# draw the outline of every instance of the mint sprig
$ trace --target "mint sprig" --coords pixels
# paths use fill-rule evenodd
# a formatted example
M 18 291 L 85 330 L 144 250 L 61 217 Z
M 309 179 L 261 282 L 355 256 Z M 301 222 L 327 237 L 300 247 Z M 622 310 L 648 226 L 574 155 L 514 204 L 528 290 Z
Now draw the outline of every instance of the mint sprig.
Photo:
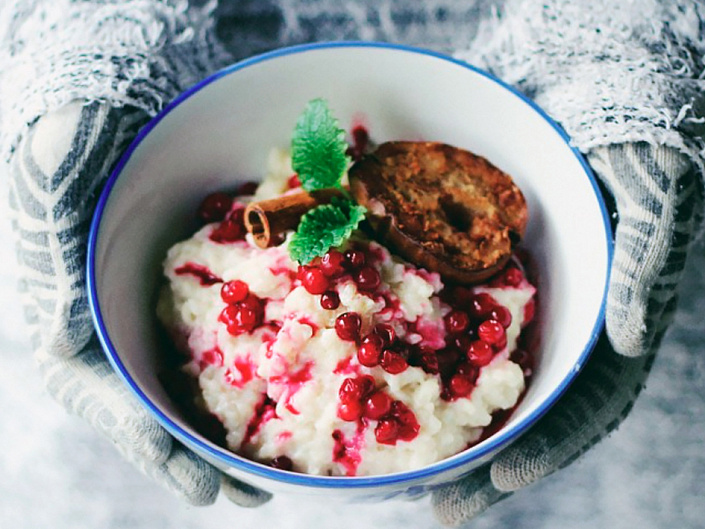
M 291 258 L 302 264 L 307 264 L 316 257 L 322 257 L 332 247 L 338 247 L 344 243 L 365 217 L 366 209 L 347 198 L 334 197 L 330 204 L 320 205 L 304 214 L 296 231 L 290 240 L 288 248 Z
M 297 121 L 291 144 L 292 167 L 297 174 L 304 190 L 309 191 L 331 188 L 340 188 L 341 180 L 347 169 L 351 160 L 346 153 L 348 147 L 345 138 L 345 131 L 340 128 L 337 120 L 333 115 L 324 99 L 320 98 L 310 101 Z

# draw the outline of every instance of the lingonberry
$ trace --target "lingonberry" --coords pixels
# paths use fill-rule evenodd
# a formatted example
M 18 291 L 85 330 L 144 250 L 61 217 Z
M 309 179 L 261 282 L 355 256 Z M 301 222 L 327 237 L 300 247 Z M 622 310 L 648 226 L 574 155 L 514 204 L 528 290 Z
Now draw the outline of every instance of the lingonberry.
M 233 200 L 228 194 L 221 192 L 215 192 L 205 197 L 198 208 L 197 213 L 198 217 L 203 221 L 207 223 L 219 221 L 223 220 L 232 206 Z
M 327 277 L 334 278 L 341 276 L 345 271 L 344 267 L 345 257 L 341 252 L 331 249 L 321 258 L 320 267 L 323 272 Z
M 339 398 L 342 403 L 359 402 L 374 390 L 375 386 L 374 378 L 368 375 L 364 375 L 354 378 L 346 378 L 341 385 L 339 389 Z
M 370 419 L 379 420 L 390 412 L 392 405 L 392 398 L 386 393 L 382 391 L 377 391 L 369 396 L 364 403 L 363 415 Z
M 467 359 L 473 364 L 480 367 L 484 366 L 490 363 L 494 355 L 492 348 L 488 343 L 482 340 L 476 340 L 471 343 L 467 350 Z
M 233 242 L 244 239 L 245 233 L 246 231 L 243 225 L 232 219 L 226 219 L 218 225 L 210 234 L 209 238 L 215 242 L 223 243 L 228 242 Z
M 376 441 L 381 444 L 394 444 L 396 443 L 399 426 L 398 422 L 392 417 L 380 419 L 374 430 Z
M 240 280 L 232 280 L 232 281 L 225 282 L 221 288 L 221 298 L 225 303 L 234 304 L 242 301 L 246 299 L 249 293 L 249 289 L 247 284 Z
M 335 329 L 339 338 L 346 341 L 355 341 L 359 339 L 361 326 L 361 319 L 359 314 L 355 312 L 346 312 L 337 317 L 335 323 Z
M 302 284 L 309 293 L 315 295 L 322 294 L 329 289 L 329 279 L 326 277 L 321 269 L 316 267 L 310 267 L 305 269 L 301 278 Z
M 505 306 L 497 305 L 490 313 L 490 319 L 493 319 L 497 321 L 506 329 L 511 325 L 512 319 L 512 315 L 509 309 Z
M 472 391 L 474 387 L 474 383 L 470 379 L 464 375 L 460 374 L 457 374 L 452 376 L 448 384 L 452 396 L 457 398 L 464 397 L 468 396 Z
M 403 356 L 403 355 L 396 351 L 388 350 L 384 350 L 380 359 L 380 365 L 385 371 L 391 374 L 398 374 L 406 370 L 408 366 L 408 363 Z
M 281 455 L 283 456 L 278 456 L 274 458 L 270 461 L 270 467 L 275 468 L 280 470 L 291 471 L 293 468 L 293 461 L 289 457 Z
M 520 285 L 524 278 L 522 271 L 519 268 L 511 267 L 504 272 L 503 277 L 503 281 L 505 285 L 509 286 L 516 287 Z
M 476 318 L 483 318 L 489 315 L 492 309 L 496 306 L 496 302 L 490 294 L 482 292 L 477 294 L 472 297 L 468 308 L 469 316 Z
M 363 251 L 357 250 L 349 250 L 345 252 L 345 263 L 347 267 L 353 270 L 358 270 L 366 264 L 366 257 Z
M 350 401 L 346 402 L 343 402 L 339 405 L 338 410 L 338 417 L 345 421 L 355 421 L 361 416 L 363 411 L 363 407 L 361 403 L 357 401 Z
M 497 320 L 489 319 L 482 322 L 478 327 L 478 337 L 490 345 L 495 346 L 501 343 L 506 337 L 505 329 Z
M 338 308 L 340 304 L 340 299 L 337 291 L 329 290 L 324 292 L 321 296 L 320 303 L 321 307 L 327 310 L 334 310 Z
M 461 357 L 461 353 L 455 348 L 446 348 L 437 352 L 437 359 L 439 372 L 443 375 L 448 375 L 454 372 L 456 366 Z
M 445 316 L 444 320 L 447 331 L 452 334 L 458 334 L 462 333 L 468 329 L 470 322 L 468 314 L 458 310 L 454 310 Z
M 368 367 L 374 367 L 379 365 L 380 359 L 384 345 L 383 339 L 379 336 L 375 334 L 370 334 L 364 338 L 357 352 L 357 358 L 361 365 Z
M 385 346 L 389 346 L 395 342 L 396 338 L 396 333 L 394 329 L 391 325 L 382 323 L 374 326 L 373 332 L 382 338 Z
M 373 266 L 364 266 L 357 272 L 356 279 L 357 286 L 360 290 L 369 292 L 377 289 L 381 283 L 381 278 L 379 273 Z

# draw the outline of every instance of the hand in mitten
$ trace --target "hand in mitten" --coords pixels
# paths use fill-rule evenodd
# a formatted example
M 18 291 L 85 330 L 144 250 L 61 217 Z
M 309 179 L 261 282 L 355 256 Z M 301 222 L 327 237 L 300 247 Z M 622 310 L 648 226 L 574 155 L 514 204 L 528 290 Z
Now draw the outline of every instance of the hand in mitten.
M 673 149 L 640 143 L 619 145 L 596 149 L 589 156 L 590 164 L 613 194 L 619 215 L 616 231 L 616 245 L 607 302 L 607 334 L 603 333 L 583 371 L 559 402 L 526 434 L 489 464 L 467 477 L 434 493 L 433 506 L 439 519 L 449 525 L 458 525 L 470 519 L 509 494 L 569 464 L 617 427 L 629 412 L 646 379 L 660 340 L 670 320 L 676 304 L 676 288 L 685 263 L 688 248 L 698 224 L 703 192 L 700 177 L 687 158 Z
M 624 420 L 646 379 L 655 354 L 676 305 L 676 291 L 690 245 L 700 225 L 703 195 L 701 122 L 701 83 L 705 45 L 701 30 L 705 9 L 697 3 L 674 0 L 639 3 L 616 3 L 605 0 L 589 2 L 549 0 L 538 5 L 530 0 L 506 0 L 493 17 L 483 24 L 471 46 L 457 57 L 485 68 L 528 95 L 562 125 L 575 145 L 588 155 L 588 160 L 614 202 L 616 224 L 615 249 L 607 298 L 606 330 L 580 376 L 553 409 L 520 439 L 479 472 L 434 493 L 433 504 L 439 519 L 454 526 L 468 520 L 506 495 L 565 466 L 611 432 Z
M 36 357 L 49 393 L 69 411 L 78 415 L 111 440 L 128 460 L 174 493 L 196 506 L 214 502 L 219 490 L 239 505 L 257 506 L 270 496 L 225 476 L 177 442 L 146 412 L 111 369 L 94 335 L 85 288 L 86 241 L 90 219 L 100 191 L 113 165 L 140 128 L 164 103 L 219 66 L 226 59 L 210 36 L 209 8 L 188 10 L 185 2 L 135 0 L 101 3 L 37 0 L 30 3 L 0 5 L 0 42 L 8 45 L 0 49 L 1 130 L 0 147 L 9 161 L 11 208 L 21 274 L 21 284 Z
M 229 478 L 175 441 L 146 411 L 113 371 L 94 335 L 86 298 L 84 273 L 88 225 L 97 197 L 107 172 L 147 118 L 145 112 L 131 108 L 113 108 L 103 103 L 84 104 L 75 102 L 41 118 L 24 137 L 13 154 L 10 167 L 13 222 L 18 242 L 17 249 L 22 272 L 21 284 L 30 323 L 35 333 L 33 337 L 38 363 L 49 393 L 69 411 L 80 416 L 112 441 L 123 455 L 145 473 L 193 505 L 211 504 L 221 489 L 234 502 L 244 506 L 256 506 L 269 499 L 269 495 Z

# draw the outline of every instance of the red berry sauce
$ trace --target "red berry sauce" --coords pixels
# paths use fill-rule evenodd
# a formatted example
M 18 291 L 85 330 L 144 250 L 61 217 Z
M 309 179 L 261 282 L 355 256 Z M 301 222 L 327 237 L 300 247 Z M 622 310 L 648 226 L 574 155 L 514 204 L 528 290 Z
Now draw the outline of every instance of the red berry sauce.
M 203 286 L 210 286 L 214 284 L 224 282 L 221 278 L 214 274 L 205 266 L 192 262 L 188 262 L 183 265 L 175 269 L 174 272 L 178 275 L 191 275 L 199 279 L 200 284 Z
M 333 461 L 342 465 L 347 476 L 355 476 L 357 473 L 357 469 L 362 459 L 360 451 L 364 444 L 364 429 L 359 422 L 356 433 L 350 438 L 346 438 L 342 431 L 337 428 L 332 434 L 334 444 L 332 456 Z
M 240 357 L 236 358 L 232 367 L 227 370 L 225 374 L 225 380 L 234 387 L 242 388 L 249 382 L 255 378 L 257 369 L 257 365 L 252 360 L 249 355 L 244 358 Z

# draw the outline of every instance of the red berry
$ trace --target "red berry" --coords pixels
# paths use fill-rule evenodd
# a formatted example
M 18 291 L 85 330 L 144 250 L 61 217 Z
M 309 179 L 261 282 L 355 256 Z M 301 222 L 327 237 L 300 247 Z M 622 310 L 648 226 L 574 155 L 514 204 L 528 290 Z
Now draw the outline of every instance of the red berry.
M 504 284 L 508 286 L 516 287 L 520 285 L 524 278 L 524 276 L 521 270 L 514 267 L 510 267 L 504 272 L 503 279 Z
M 321 295 L 320 303 L 321 307 L 327 310 L 334 310 L 338 308 L 340 304 L 340 299 L 338 294 L 336 291 L 328 290 Z
M 447 375 L 455 371 L 456 366 L 461 357 L 461 355 L 459 351 L 453 348 L 446 348 L 437 352 L 438 370 L 443 375 Z
M 419 361 L 420 365 L 425 372 L 431 374 L 435 374 L 439 373 L 439 365 L 438 358 L 435 351 L 428 349 L 422 349 L 420 352 L 420 359 Z
M 256 310 L 246 307 L 238 307 L 238 315 L 236 318 L 236 324 L 242 328 L 249 331 L 253 329 L 258 325 L 259 321 L 259 316 Z
M 208 223 L 223 220 L 232 206 L 233 200 L 228 194 L 221 192 L 215 192 L 205 197 L 198 209 L 197 213 L 200 219 Z
M 504 306 L 498 305 L 490 312 L 490 319 L 493 319 L 497 321 L 506 329 L 511 325 L 512 321 L 512 315 L 508 308 Z
M 446 329 L 450 334 L 459 334 L 467 330 L 470 323 L 469 316 L 465 312 L 454 310 L 444 317 Z
M 463 362 L 458 365 L 456 369 L 456 373 L 464 376 L 474 383 L 477 379 L 479 375 L 479 368 L 469 362 Z
M 210 234 L 209 238 L 215 242 L 223 243 L 224 242 L 233 242 L 244 239 L 245 233 L 246 231 L 243 224 L 231 219 L 226 219 L 217 226 Z
M 399 429 L 397 435 L 398 439 L 409 441 L 415 438 L 418 433 L 420 426 L 413 411 L 405 404 L 401 401 L 397 400 L 392 403 L 392 409 L 390 413 L 399 423 Z
M 496 306 L 496 302 L 490 294 L 486 293 L 478 293 L 472 297 L 468 310 L 471 317 L 478 318 L 482 318 L 487 317 L 492 310 Z
M 371 266 L 364 266 L 357 272 L 356 281 L 359 289 L 363 291 L 373 291 L 377 289 L 381 283 L 381 277 L 377 269 Z
M 255 295 L 250 293 L 243 301 L 239 303 L 239 306 L 245 307 L 253 311 L 258 313 L 263 314 L 264 311 L 263 300 Z
M 474 382 L 467 377 L 461 374 L 457 374 L 450 378 L 449 384 L 449 388 L 452 395 L 457 398 L 464 397 L 468 396 L 472 391 L 474 387 Z
M 398 352 L 389 350 L 385 350 L 382 354 L 380 361 L 381 367 L 387 372 L 394 375 L 402 372 L 406 370 L 408 366 L 408 364 L 404 357 Z
M 241 302 L 236 305 L 230 305 L 223 310 L 219 316 L 219 321 L 225 324 L 229 333 L 235 335 L 250 331 L 257 327 L 262 321 L 262 313 L 261 308 L 253 308 L 245 304 L 245 302 Z
M 356 161 L 360 160 L 364 154 L 369 142 L 369 136 L 365 127 L 359 125 L 351 130 L 352 140 L 352 145 L 347 149 L 346 153 L 352 157 Z
M 305 269 L 301 278 L 302 284 L 309 293 L 315 295 L 322 294 L 329 289 L 329 281 L 320 268 L 310 267 Z
M 484 366 L 490 363 L 494 355 L 492 348 L 488 343 L 482 340 L 477 340 L 472 342 L 467 350 L 467 359 L 473 364 L 480 367 Z
M 360 347 L 357 352 L 357 358 L 361 365 L 368 367 L 374 367 L 378 365 L 380 361 L 380 357 L 384 344 L 383 339 L 379 336 L 375 334 L 371 334 L 364 338 Z
M 501 343 L 506 337 L 505 328 L 496 320 L 490 319 L 481 323 L 478 327 L 478 337 L 491 345 L 495 346 Z
M 382 391 L 377 391 L 368 397 L 364 405 L 363 415 L 370 419 L 379 420 L 390 412 L 392 405 L 392 398 L 386 393 Z
M 354 421 L 358 419 L 362 414 L 363 408 L 360 402 L 356 401 L 350 401 L 341 403 L 338 408 L 338 417 L 346 421 Z
M 374 326 L 373 333 L 381 337 L 384 343 L 384 346 L 389 346 L 393 344 L 396 339 L 396 333 L 394 329 L 391 325 L 381 323 Z
M 341 385 L 339 389 L 339 395 L 340 401 L 344 403 L 354 402 L 361 402 L 362 399 L 374 390 L 375 386 L 374 378 L 368 375 L 363 375 L 356 378 L 346 378 Z
M 355 270 L 359 269 L 366 264 L 366 258 L 364 252 L 357 250 L 349 250 L 345 252 L 346 265 L 349 269 Z
M 321 259 L 320 267 L 325 275 L 329 277 L 334 278 L 341 276 L 346 271 L 344 270 L 345 256 L 340 252 L 331 248 Z
M 396 443 L 399 426 L 397 421 L 393 418 L 384 418 L 380 420 L 375 428 L 375 437 L 378 443 L 394 445 Z
M 270 461 L 270 467 L 275 468 L 280 470 L 291 471 L 293 468 L 293 461 L 289 457 L 285 456 L 277 456 Z
M 238 312 L 238 308 L 234 306 L 228 306 L 222 310 L 218 318 L 219 321 L 227 326 L 233 325 L 235 322 L 236 316 Z
M 497 351 L 499 351 L 503 349 L 507 346 L 507 339 L 506 332 L 503 336 L 497 343 L 493 344 L 493 348 Z
M 375 379 L 370 375 L 361 375 L 355 379 L 359 385 L 361 389 L 361 398 L 365 397 L 372 393 L 375 389 Z
M 221 289 L 221 297 L 224 302 L 230 304 L 234 304 L 242 301 L 246 299 L 249 293 L 248 285 L 244 282 L 239 280 L 232 280 L 224 283 Z
M 249 196 L 254 195 L 256 191 L 259 186 L 259 183 L 255 181 L 248 181 L 241 183 L 237 190 L 237 196 Z
M 355 341 L 359 339 L 361 326 L 361 319 L 359 314 L 355 312 L 346 312 L 337 317 L 335 323 L 335 329 L 339 338 L 346 341 Z
M 298 174 L 294 173 L 287 180 L 287 187 L 290 189 L 301 187 L 301 182 L 299 177 Z

